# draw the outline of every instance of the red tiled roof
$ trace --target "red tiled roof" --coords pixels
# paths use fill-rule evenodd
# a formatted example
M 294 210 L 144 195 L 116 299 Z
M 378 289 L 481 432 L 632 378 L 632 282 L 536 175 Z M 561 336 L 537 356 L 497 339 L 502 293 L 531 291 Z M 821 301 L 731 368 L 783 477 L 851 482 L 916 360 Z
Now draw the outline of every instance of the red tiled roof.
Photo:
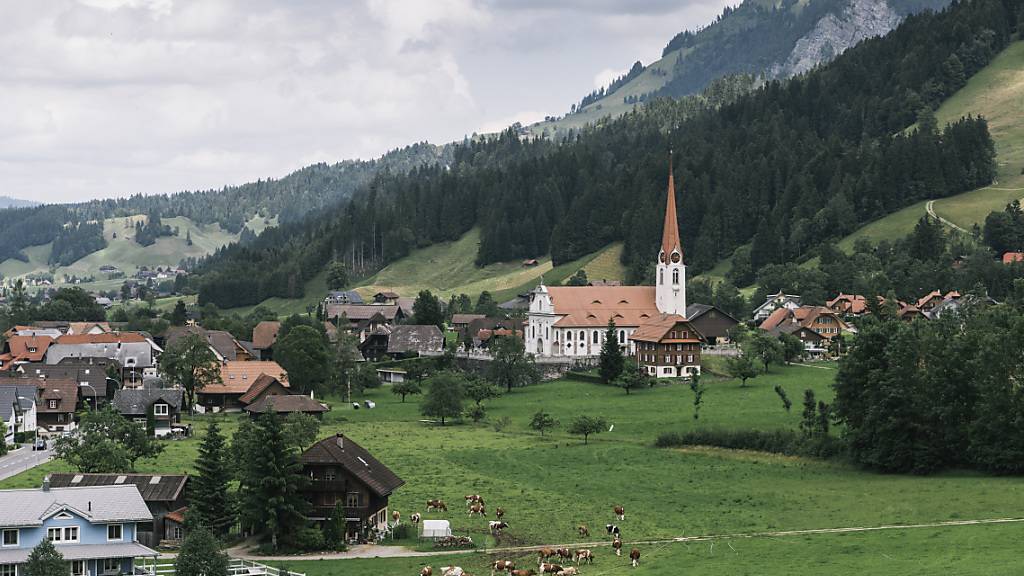
M 44 336 L 19 336 L 15 335 L 10 337 L 6 343 L 10 351 L 10 360 L 17 362 L 41 362 L 43 359 L 48 348 L 53 341 L 52 337 Z
M 207 385 L 198 392 L 204 394 L 245 394 L 259 379 L 263 375 L 271 376 L 279 381 L 283 386 L 288 387 L 287 374 L 280 365 L 272 361 L 228 361 L 221 364 L 221 373 L 222 383 Z
M 260 350 L 264 350 L 272 348 L 276 341 L 281 324 L 279 321 L 262 321 L 257 324 L 253 330 L 253 347 Z
M 1024 261 L 1024 252 L 1007 252 L 1002 255 L 1002 262 L 1005 264 Z
M 676 207 L 674 179 L 672 169 L 672 162 L 670 156 L 669 163 L 669 174 L 667 190 L 667 198 L 666 209 L 664 218 L 663 235 L 661 250 L 667 260 L 673 251 L 677 251 L 682 258 L 683 253 L 680 240 L 679 233 Z
M 240 397 L 239 400 L 242 404 L 248 404 L 252 402 L 271 386 L 275 383 L 279 383 L 277 379 L 266 374 L 260 374 L 250 387 L 247 392 Z
M 112 333 L 92 334 L 77 334 L 73 335 L 67 334 L 60 336 L 57 340 L 57 344 L 103 344 L 126 343 L 139 343 L 148 341 L 143 334 L 136 332 L 110 332 Z
M 610 318 L 618 326 L 638 326 L 660 315 L 655 302 L 655 286 L 557 286 L 547 288 L 557 315 L 565 315 L 554 324 L 559 327 L 571 327 L 584 326 L 589 327 L 606 326 Z

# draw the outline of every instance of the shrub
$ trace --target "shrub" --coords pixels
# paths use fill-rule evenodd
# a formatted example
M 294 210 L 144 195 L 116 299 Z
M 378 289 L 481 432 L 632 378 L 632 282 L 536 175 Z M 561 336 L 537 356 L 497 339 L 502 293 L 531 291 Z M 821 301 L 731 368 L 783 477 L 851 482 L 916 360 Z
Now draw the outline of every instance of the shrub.
M 409 539 L 415 537 L 412 525 L 405 523 L 397 525 L 393 529 L 393 539 Z
M 732 430 L 700 429 L 684 433 L 670 432 L 659 435 L 654 445 L 661 448 L 685 446 L 711 446 L 730 449 L 738 449 L 797 456 L 803 456 L 821 458 L 830 458 L 838 456 L 842 453 L 843 444 L 839 439 L 829 436 L 820 436 L 808 438 L 792 430 L 780 429 L 768 431 L 754 430 Z
M 479 422 L 486 417 L 486 410 L 484 406 L 477 404 L 472 406 L 467 413 L 473 422 Z
M 493 422 L 492 426 L 495 432 L 502 432 L 506 428 L 511 425 L 511 417 L 505 416 Z
M 578 381 L 601 384 L 606 384 L 599 375 L 577 371 L 570 371 L 565 373 L 565 378 Z

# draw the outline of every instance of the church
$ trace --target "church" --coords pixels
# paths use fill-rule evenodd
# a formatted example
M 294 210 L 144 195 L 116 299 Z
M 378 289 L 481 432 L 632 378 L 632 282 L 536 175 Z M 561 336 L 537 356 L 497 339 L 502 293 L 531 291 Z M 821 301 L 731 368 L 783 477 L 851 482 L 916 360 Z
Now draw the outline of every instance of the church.
M 678 377 L 700 372 L 700 335 L 685 318 L 686 304 L 686 271 L 677 220 L 674 182 L 670 165 L 662 241 L 656 263 L 656 286 L 547 286 L 542 283 L 532 292 L 525 333 L 526 352 L 541 358 L 593 358 L 600 354 L 609 321 L 614 321 L 618 343 L 631 362 L 656 377 Z

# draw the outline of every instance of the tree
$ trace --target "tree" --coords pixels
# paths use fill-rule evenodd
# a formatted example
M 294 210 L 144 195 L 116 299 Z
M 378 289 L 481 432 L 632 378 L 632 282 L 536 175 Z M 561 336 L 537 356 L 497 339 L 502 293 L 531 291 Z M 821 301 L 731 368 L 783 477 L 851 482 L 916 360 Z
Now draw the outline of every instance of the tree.
M 814 436 L 819 428 L 819 420 L 817 412 L 817 407 L 814 390 L 810 389 L 805 390 L 800 428 L 804 436 L 808 438 Z
M 347 268 L 342 262 L 335 260 L 330 263 L 326 269 L 326 276 L 327 288 L 330 290 L 340 290 L 349 284 L 349 276 Z
M 757 331 L 750 335 L 744 344 L 744 355 L 749 354 L 764 364 L 764 372 L 768 373 L 768 367 L 770 363 L 779 361 L 783 356 L 783 344 L 778 339 L 763 331 Z
M 540 379 L 540 375 L 537 369 L 532 355 L 525 354 L 523 341 L 516 337 L 499 338 L 497 343 L 493 347 L 493 353 L 494 357 L 489 368 L 488 378 L 497 386 L 502 387 L 509 393 L 516 387 L 521 387 L 537 383 Z
M 189 530 L 175 560 L 175 574 L 182 576 L 227 576 L 229 569 L 229 557 L 221 550 L 221 546 L 215 535 L 204 526 L 200 525 Z M 189 514 L 193 513 L 190 507 Z
M 693 402 L 693 406 L 694 410 L 693 415 L 694 420 L 699 420 L 699 411 L 702 405 L 702 400 L 705 390 L 705 386 L 700 381 L 700 373 L 693 373 L 691 376 L 689 385 L 694 397 Z
M 618 379 L 622 375 L 624 363 L 622 352 L 618 342 L 616 327 L 613 319 L 609 319 L 600 353 L 599 364 L 599 373 L 602 380 L 606 385 Z
M 177 326 L 182 326 L 186 323 L 187 317 L 187 311 L 185 303 L 183 300 L 178 300 L 171 314 L 170 319 L 171 324 Z
M 589 285 L 589 282 L 586 271 L 583 269 L 579 269 L 571 276 L 567 282 L 567 286 L 585 286 Z
M 478 299 L 474 309 L 474 313 L 489 316 L 497 316 L 499 312 L 498 304 L 494 299 L 490 292 L 485 290 L 478 297 Z
M 747 379 L 756 377 L 758 372 L 752 361 L 744 354 L 726 358 L 726 372 L 733 378 L 741 379 L 741 387 L 745 387 Z
M 166 349 L 160 359 L 160 366 L 161 370 L 173 384 L 185 390 L 190 414 L 194 408 L 196 391 L 206 386 L 222 382 L 219 363 L 216 356 L 208 343 L 204 341 L 202 337 L 196 334 L 191 334 L 180 339 Z
M 355 335 L 347 332 L 341 332 L 338 337 L 334 352 L 331 382 L 334 390 L 345 394 L 346 402 L 351 402 L 352 383 L 360 363 L 361 356 L 357 347 L 358 341 Z
M 320 427 L 320 420 L 314 416 L 303 412 L 293 412 L 284 417 L 282 426 L 288 445 L 295 448 L 300 452 L 304 450 L 309 446 L 313 444 L 318 436 Z
M 375 366 L 369 363 L 363 363 L 358 366 L 352 379 L 352 389 L 360 393 L 365 390 L 379 388 L 382 384 L 380 377 L 376 370 Z
M 198 525 L 207 529 L 216 535 L 226 534 L 235 521 L 232 504 L 228 490 L 231 477 L 231 468 L 229 464 L 225 438 L 220 432 L 219 426 L 215 420 L 211 420 L 201 443 L 195 465 L 197 472 L 192 481 L 191 494 L 188 514 Z
M 791 334 L 782 334 L 779 338 L 782 345 L 782 356 L 785 362 L 788 364 L 800 358 L 804 353 L 805 348 L 803 342 L 797 337 Z
M 444 322 L 444 313 L 442 309 L 440 300 L 428 290 L 421 290 L 413 303 L 413 324 L 422 325 L 434 325 L 443 330 Z
M 22 569 L 23 576 L 67 576 L 68 572 L 68 567 L 63 556 L 55 547 L 49 539 L 43 539 L 39 544 L 34 547 Z
M 445 425 L 446 420 L 460 415 L 463 409 L 464 393 L 463 387 L 457 375 L 451 372 L 441 372 L 427 380 L 427 391 L 421 402 L 421 414 L 440 419 L 441 425 Z
M 546 430 L 559 426 L 559 422 L 549 414 L 542 410 L 538 410 L 533 416 L 530 423 L 530 428 L 539 432 L 543 437 Z
M 573 420 L 568 429 L 569 434 L 579 435 L 583 435 L 585 445 L 588 444 L 589 435 L 601 433 L 608 425 L 607 421 L 602 417 L 595 417 L 585 415 L 577 417 Z
M 624 369 L 620 377 L 612 382 L 617 386 L 624 389 L 628 396 L 632 389 L 636 389 L 651 385 L 651 378 L 643 368 L 639 367 L 632 367 Z
M 323 524 L 323 531 L 325 543 L 329 549 L 339 549 L 344 547 L 344 543 L 346 516 L 344 504 L 341 500 L 338 500 L 330 515 Z
M 312 327 L 305 325 L 299 325 L 291 329 L 283 339 L 279 338 L 274 347 L 274 359 L 286 370 L 291 388 L 299 393 L 307 393 L 311 391 L 321 391 L 326 383 L 330 361 L 330 357 L 325 336 Z
M 475 402 L 478 407 L 485 400 L 501 396 L 501 391 L 495 386 L 485 379 L 473 377 L 469 381 L 465 387 L 466 396 Z
M 783 406 L 787 413 L 791 410 L 792 403 L 787 394 L 784 388 L 780 385 L 775 385 L 774 390 L 782 402 Z
M 397 382 L 392 385 L 392 393 L 401 396 L 401 400 L 404 404 L 407 395 L 419 394 L 421 393 L 421 389 L 418 383 L 414 380 L 404 380 L 401 382 Z
M 135 461 L 144 458 L 154 458 L 163 451 L 165 446 L 147 434 L 144 427 L 123 417 L 110 407 L 82 413 L 80 423 L 76 435 L 63 435 L 54 442 L 54 453 L 57 458 L 64 460 L 80 472 L 93 473 L 111 473 L 134 469 Z

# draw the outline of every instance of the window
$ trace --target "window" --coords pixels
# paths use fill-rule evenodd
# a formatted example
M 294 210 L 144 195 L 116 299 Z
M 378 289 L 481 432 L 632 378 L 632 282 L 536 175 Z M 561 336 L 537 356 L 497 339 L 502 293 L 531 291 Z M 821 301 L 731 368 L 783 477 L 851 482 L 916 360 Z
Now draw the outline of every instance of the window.
M 334 481 L 336 478 L 336 472 L 335 468 L 331 467 L 326 469 L 324 476 L 324 479 L 328 481 Z
M 599 337 L 599 332 L 595 330 L 592 334 L 592 343 L 597 345 Z
M 64 417 L 66 416 L 62 413 L 59 413 L 57 416 L 57 421 L 60 423 L 64 422 Z
M 624 345 L 625 341 L 625 334 L 624 330 L 620 330 L 619 333 L 619 343 Z
M 673 270 L 672 277 L 672 282 L 675 286 L 679 284 L 679 270 Z
M 566 335 L 566 340 L 572 340 L 573 338 L 573 333 L 570 331 L 568 331 Z
M 85 576 L 86 572 L 85 567 L 85 562 L 82 560 L 73 560 L 70 564 L 71 572 L 71 576 Z
M 79 539 L 79 528 L 75 526 L 64 527 L 64 541 L 68 542 L 77 543 Z
M 178 540 L 183 540 L 184 535 L 183 530 L 181 526 L 174 526 L 172 530 L 172 535 L 173 539 Z
M 658 282 L 660 286 L 664 284 L 664 270 L 659 270 L 659 278 Z
M 579 340 L 581 344 L 585 343 L 586 339 L 585 337 L 585 333 L 582 331 L 580 331 L 579 334 Z
M 121 569 L 121 560 L 118 558 L 103 558 L 102 569 L 104 574 L 116 574 L 120 573 Z
M 348 492 L 346 499 L 346 507 L 354 508 L 360 506 L 360 492 Z
M 119 541 L 123 539 L 123 526 L 120 524 L 111 524 L 107 526 L 107 541 Z
M 58 542 L 62 541 L 62 536 L 63 532 L 61 528 L 47 528 L 47 539 L 53 542 Z
M 19 529 L 4 529 L 2 532 L 2 546 L 17 546 L 19 543 Z
M 0 564 L 0 576 L 17 576 L 17 568 L 15 564 Z
M 158 404 L 154 404 L 153 408 L 154 410 L 154 416 L 167 416 L 169 413 L 169 406 L 166 404 L 160 403 Z
M 48 401 L 48 408 L 51 409 L 56 409 L 58 405 L 58 401 L 54 399 L 52 399 Z
M 694 356 L 692 355 L 687 355 L 687 362 L 688 364 L 692 364 L 694 361 Z

